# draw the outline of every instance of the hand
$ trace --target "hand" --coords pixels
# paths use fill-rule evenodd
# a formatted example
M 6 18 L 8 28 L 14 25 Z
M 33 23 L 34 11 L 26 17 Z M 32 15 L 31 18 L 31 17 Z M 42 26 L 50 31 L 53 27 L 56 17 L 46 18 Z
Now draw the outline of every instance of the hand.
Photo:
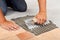
M 40 24 L 41 24 L 45 23 L 47 19 L 46 12 L 40 12 L 34 17 L 37 19 L 37 23 Z
M 0 23 L 1 27 L 5 29 L 11 31 L 20 29 L 19 28 L 19 26 L 13 22 L 11 21 L 6 21 L 2 23 Z

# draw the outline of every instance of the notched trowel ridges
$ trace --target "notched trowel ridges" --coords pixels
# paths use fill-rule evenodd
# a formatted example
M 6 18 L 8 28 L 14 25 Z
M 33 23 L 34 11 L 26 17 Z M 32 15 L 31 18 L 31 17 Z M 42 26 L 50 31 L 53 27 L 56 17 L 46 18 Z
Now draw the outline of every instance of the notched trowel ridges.
M 31 30 L 30 31 L 36 35 L 42 34 L 42 33 L 50 31 L 56 28 L 57 28 L 56 25 L 50 22 L 50 23 L 44 26 L 42 26 L 36 27 Z
M 11 19 L 14 21 L 24 29 L 33 33 L 36 35 L 38 35 L 52 30 L 56 28 L 58 28 L 55 24 L 50 21 L 48 21 L 50 22 L 42 27 L 40 24 L 38 27 L 37 27 L 30 29 L 28 28 L 24 21 L 24 20 L 34 17 L 32 16 L 27 16 L 23 17 L 20 17 L 15 19 Z

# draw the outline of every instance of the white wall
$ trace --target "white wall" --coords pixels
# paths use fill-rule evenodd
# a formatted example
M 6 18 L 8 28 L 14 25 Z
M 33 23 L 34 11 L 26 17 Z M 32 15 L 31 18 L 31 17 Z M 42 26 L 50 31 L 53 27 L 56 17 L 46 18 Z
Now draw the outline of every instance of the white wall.
M 60 9 L 60 0 L 46 0 L 47 2 L 47 8 L 50 9 L 58 9 L 56 8 Z M 29 6 L 27 6 L 32 8 L 33 5 L 37 6 L 36 2 L 37 4 L 37 0 L 26 0 L 26 1 Z
M 60 9 L 60 0 L 47 0 L 47 5 L 48 9 Z

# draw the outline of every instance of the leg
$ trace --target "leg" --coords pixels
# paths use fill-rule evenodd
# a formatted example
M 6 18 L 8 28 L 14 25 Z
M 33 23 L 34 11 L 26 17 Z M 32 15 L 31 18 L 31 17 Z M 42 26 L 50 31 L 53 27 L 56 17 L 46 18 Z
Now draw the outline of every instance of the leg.
M 9 6 L 11 7 L 16 11 L 18 11 L 23 12 L 27 10 L 27 5 L 25 1 L 26 0 L 9 0 L 10 4 Z M 8 4 L 8 3 L 7 2 L 7 4 Z
M 4 14 L 5 15 L 6 15 L 7 9 L 6 3 L 5 0 L 0 0 L 0 7 L 2 10 Z

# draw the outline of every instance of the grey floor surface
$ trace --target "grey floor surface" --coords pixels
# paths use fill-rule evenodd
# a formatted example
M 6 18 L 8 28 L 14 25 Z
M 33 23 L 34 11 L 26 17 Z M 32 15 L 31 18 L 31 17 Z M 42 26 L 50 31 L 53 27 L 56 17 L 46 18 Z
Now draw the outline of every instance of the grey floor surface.
M 43 24 L 43 25 L 37 25 L 37 24 L 34 24 L 32 23 L 32 19 L 34 16 L 24 16 L 24 17 L 19 17 L 20 18 L 12 19 L 14 22 L 20 26 L 24 29 L 34 34 L 37 36 L 38 35 L 42 34 L 43 33 L 47 32 L 57 28 L 58 28 L 52 21 L 49 20 L 49 22 L 47 24 Z M 29 20 L 29 21 L 28 20 Z M 28 22 L 27 22 L 28 21 Z
M 60 26 L 60 0 L 47 0 L 47 13 L 48 19 L 55 23 L 59 28 Z M 36 15 L 38 12 L 38 1 L 36 0 L 26 0 L 28 7 L 27 11 L 25 12 L 18 12 L 10 10 L 8 10 L 6 17 L 8 19 L 12 19 L 24 16 L 29 15 Z

